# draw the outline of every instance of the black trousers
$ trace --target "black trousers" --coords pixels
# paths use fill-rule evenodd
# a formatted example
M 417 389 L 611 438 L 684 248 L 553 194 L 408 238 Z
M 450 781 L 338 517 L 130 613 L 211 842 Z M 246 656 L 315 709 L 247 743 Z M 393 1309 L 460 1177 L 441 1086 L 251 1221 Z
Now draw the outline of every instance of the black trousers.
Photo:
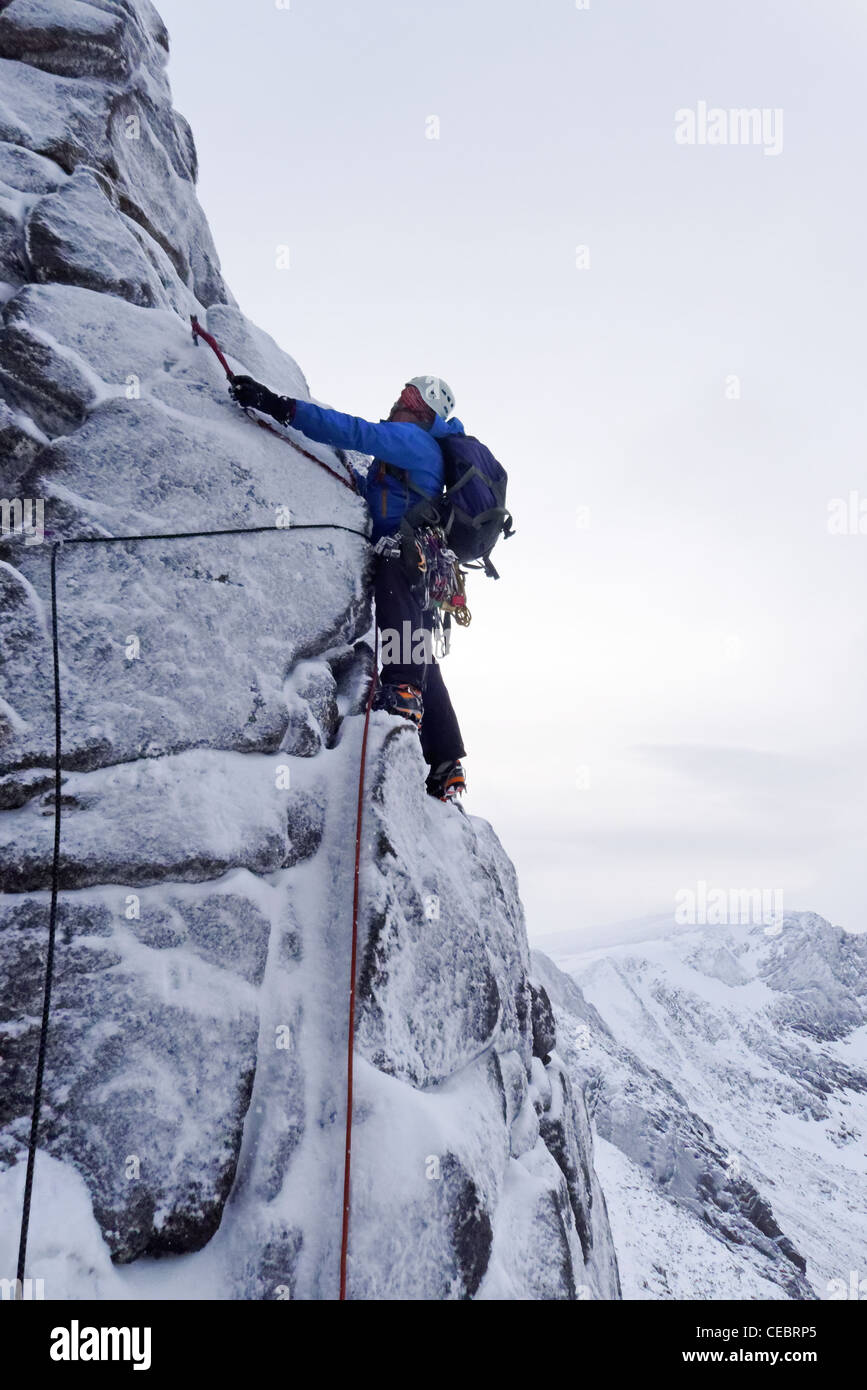
M 422 690 L 424 710 L 420 734 L 423 757 L 432 767 L 466 756 L 458 723 L 438 664 L 433 658 L 431 635 L 434 616 L 423 609 L 413 589 L 403 561 L 400 557 L 378 557 L 374 591 L 377 622 L 382 635 L 383 665 L 381 675 L 383 685 L 408 683 Z M 425 642 L 421 633 L 429 634 Z

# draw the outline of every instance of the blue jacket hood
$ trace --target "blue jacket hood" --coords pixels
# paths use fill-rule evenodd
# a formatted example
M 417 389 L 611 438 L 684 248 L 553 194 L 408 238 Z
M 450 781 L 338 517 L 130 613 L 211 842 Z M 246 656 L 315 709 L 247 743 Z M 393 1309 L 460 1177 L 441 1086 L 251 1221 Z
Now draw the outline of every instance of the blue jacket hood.
M 435 415 L 434 420 L 429 430 L 430 434 L 437 438 L 452 434 L 465 433 L 464 427 L 462 423 L 458 418 L 454 416 L 447 420 L 443 420 L 439 415 Z

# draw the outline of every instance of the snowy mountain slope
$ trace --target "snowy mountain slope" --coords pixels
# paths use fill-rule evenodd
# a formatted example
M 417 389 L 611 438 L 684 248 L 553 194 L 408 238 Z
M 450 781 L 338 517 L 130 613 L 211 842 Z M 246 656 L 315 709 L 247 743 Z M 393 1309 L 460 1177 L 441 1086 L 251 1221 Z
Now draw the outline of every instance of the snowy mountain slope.
M 147 0 L 16 0 L 0 5 L 0 457 L 0 494 L 45 502 L 46 538 L 269 527 L 266 535 L 64 546 L 56 559 L 64 746 L 57 961 L 27 1268 L 53 1298 L 330 1298 L 336 1296 L 341 1213 L 355 805 L 371 621 L 366 509 L 353 493 L 249 419 L 227 398 L 223 373 L 207 348 L 192 344 L 188 315 L 194 311 L 222 343 L 232 365 L 302 398 L 309 394 L 299 366 L 244 317 L 225 288 L 195 189 L 195 151 L 187 125 L 170 109 L 164 28 Z M 349 1293 L 356 1298 L 616 1298 L 618 1275 L 584 1104 L 559 1062 L 544 996 L 530 985 L 525 927 L 513 870 L 489 825 L 426 798 L 418 740 L 403 724 L 372 716 L 364 835 Z M 0 1274 L 13 1274 L 34 1074 L 52 867 L 54 722 L 47 545 L 13 535 L 0 546 L 0 834 Z M 346 465 L 331 449 L 304 444 L 340 474 Z
M 554 1002 L 562 1050 L 576 1085 L 586 1085 L 600 1136 L 597 1162 L 609 1206 L 627 1297 L 827 1297 L 830 1283 L 862 1268 L 867 1229 L 867 939 L 835 928 L 814 913 L 788 913 L 780 931 L 755 925 L 683 927 L 655 939 L 635 939 L 561 959 L 568 975 L 534 952 L 533 969 Z

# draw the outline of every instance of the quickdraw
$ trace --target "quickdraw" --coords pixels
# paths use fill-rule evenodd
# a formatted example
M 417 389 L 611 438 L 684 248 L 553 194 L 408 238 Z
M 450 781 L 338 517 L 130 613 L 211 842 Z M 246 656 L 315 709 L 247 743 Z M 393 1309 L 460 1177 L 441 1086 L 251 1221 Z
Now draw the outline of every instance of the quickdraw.
M 463 627 L 469 627 L 472 615 L 467 605 L 466 594 L 466 573 L 457 563 L 454 570 L 455 578 L 455 589 L 448 604 L 441 605 L 442 609 L 453 616 L 457 624 Z
M 407 527 L 397 534 L 383 536 L 374 547 L 375 553 L 390 558 L 402 557 L 423 610 L 431 612 L 433 619 L 432 629 L 436 656 L 441 658 L 448 654 L 450 647 L 450 629 L 452 617 L 459 626 L 468 627 L 472 617 L 466 599 L 466 571 L 448 545 L 442 528 L 428 525 L 411 530 Z
M 419 569 L 424 585 L 424 605 L 426 609 L 445 608 L 450 605 L 454 594 L 458 591 L 457 570 L 457 557 L 448 547 L 444 534 L 439 527 L 425 526 L 415 531 L 415 544 L 419 557 Z
M 415 530 L 414 539 L 419 559 L 419 569 L 423 585 L 423 607 L 433 615 L 433 636 L 436 655 L 441 659 L 449 654 L 452 616 L 461 627 L 468 627 L 471 621 L 471 614 L 467 605 L 464 574 L 456 555 L 449 547 L 444 531 L 439 526 L 427 525 Z

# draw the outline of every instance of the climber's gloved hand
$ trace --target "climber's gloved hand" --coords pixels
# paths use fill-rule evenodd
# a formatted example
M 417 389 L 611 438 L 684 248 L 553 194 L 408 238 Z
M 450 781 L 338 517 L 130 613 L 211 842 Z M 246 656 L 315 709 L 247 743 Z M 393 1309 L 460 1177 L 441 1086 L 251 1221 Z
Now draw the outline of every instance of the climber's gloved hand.
M 234 375 L 230 381 L 228 389 L 230 394 L 239 405 L 246 409 L 255 409 L 269 415 L 280 423 L 289 424 L 294 416 L 295 406 L 294 399 L 277 395 L 251 377 L 244 375 Z

